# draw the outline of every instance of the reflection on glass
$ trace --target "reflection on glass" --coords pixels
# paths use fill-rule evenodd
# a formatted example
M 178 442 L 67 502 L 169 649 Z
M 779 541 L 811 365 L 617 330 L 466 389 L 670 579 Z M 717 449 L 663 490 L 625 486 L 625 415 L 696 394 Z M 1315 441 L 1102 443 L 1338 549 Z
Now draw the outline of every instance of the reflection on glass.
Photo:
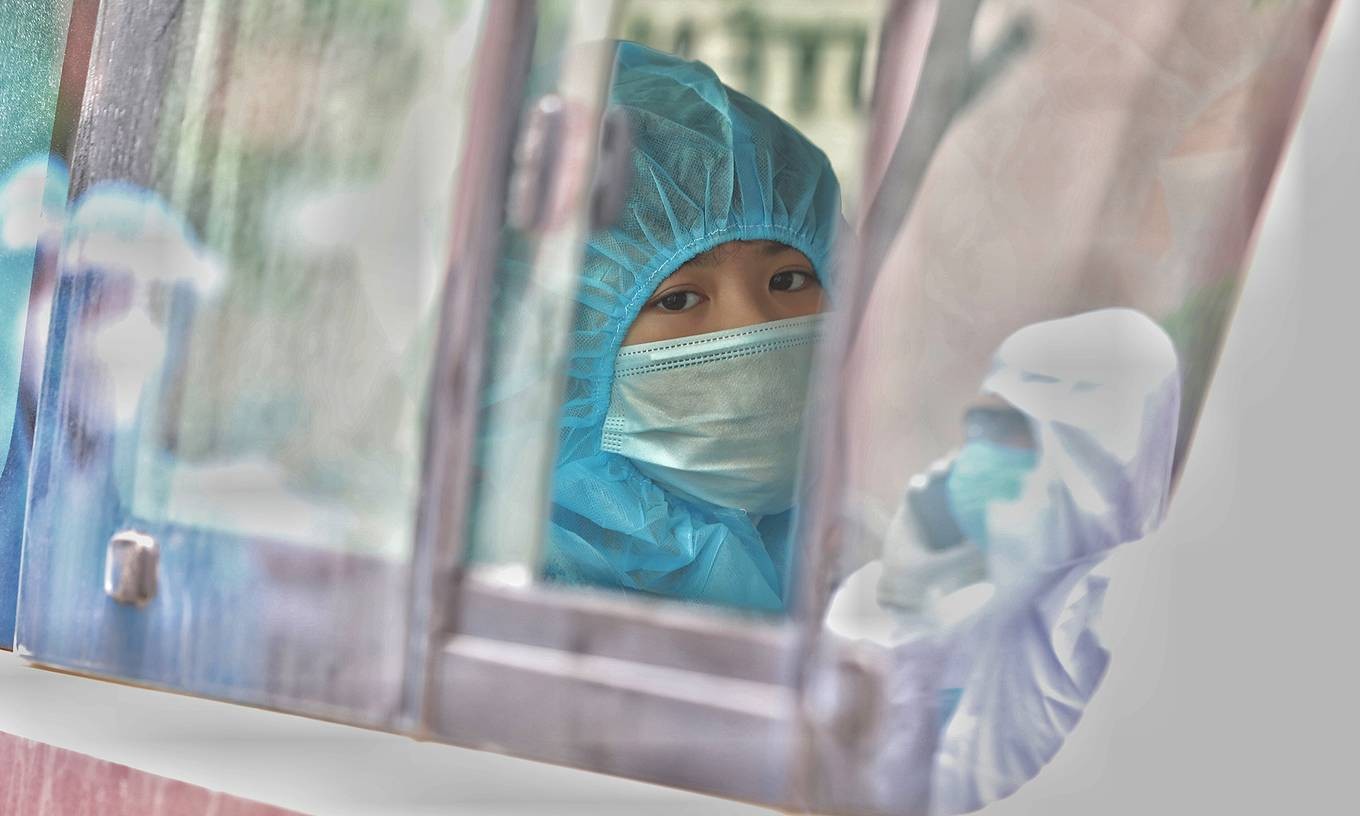
M 855 432 L 853 475 L 857 489 L 892 507 L 908 477 L 959 443 L 961 409 L 975 396 L 1003 339 L 1023 325 L 1104 307 L 1131 307 L 1148 315 L 1171 333 L 1186 374 L 1183 425 L 1194 418 L 1241 271 L 1241 261 L 1293 109 L 1298 79 L 1308 58 L 1325 2 L 1179 3 L 1154 7 L 1099 3 L 1083 14 L 1049 4 L 987 0 L 979 5 L 971 42 L 960 44 L 977 56 L 993 53 L 1018 29 L 1030 32 L 1003 59 L 984 65 L 986 82 L 956 115 L 934 155 L 909 220 L 897 227 L 871 296 L 854 358 Z M 1093 72 L 1081 54 L 1102 53 L 1101 70 Z
M 972 25 L 952 27 L 968 37 L 947 45 L 965 52 L 954 70 L 972 63 L 976 82 L 958 109 L 954 100 L 917 100 L 955 113 L 932 156 L 909 219 L 865 240 L 886 247 L 847 368 L 844 573 L 881 553 L 900 568 L 883 579 L 895 603 L 921 595 L 925 573 L 942 575 L 939 589 L 969 582 L 945 575 L 943 556 L 905 558 L 892 543 L 903 522 L 903 495 L 925 513 L 924 527 L 940 528 L 939 513 L 927 507 L 961 482 L 957 467 L 984 453 L 965 438 L 964 413 L 981 393 L 1038 426 L 1047 414 L 1026 409 L 996 387 L 1006 337 L 1053 318 L 1115 307 L 1135 309 L 1170 336 L 1180 374 L 1179 416 L 1167 417 L 1116 386 L 1121 375 L 1137 370 L 1143 323 L 1120 323 L 1130 334 L 1102 344 L 1098 320 L 1087 323 L 1092 335 L 1064 335 L 1087 349 L 1088 374 L 1069 381 L 1071 406 L 1091 401 L 1082 391 L 1125 394 L 1129 403 L 1105 405 L 1106 419 L 1127 421 L 1110 453 L 1121 472 L 1135 460 L 1136 437 L 1170 442 L 1183 455 L 1237 286 L 1241 263 L 1295 100 L 1294 96 L 1328 3 L 1179 4 L 1155 9 L 1099 4 L 1088 15 L 1006 0 L 971 3 Z M 881 200 L 903 196 L 912 180 L 890 176 L 879 187 Z M 975 506 L 950 515 L 981 537 L 980 510 Z M 1104 70 L 1092 72 L 1076 54 L 1093 47 L 1106 54 Z M 1062 545 L 1034 540 L 1031 555 L 1039 562 Z M 958 575 L 980 575 L 977 563 L 958 563 Z M 1039 469 L 1045 466 L 1045 446 L 1036 430 Z M 1026 366 L 1048 365 L 1035 350 Z M 942 46 L 935 58 L 948 67 L 951 59 Z M 1129 479 L 1170 480 L 1169 473 Z M 1138 426 L 1156 414 L 1157 428 Z
M 611 18 L 605 5 L 593 0 L 557 0 L 539 3 L 532 55 L 516 140 L 515 169 L 508 192 L 510 219 L 502 234 L 503 256 L 494 280 L 477 440 L 475 492 L 465 557 L 481 565 L 495 565 L 502 579 L 521 585 L 530 579 L 542 535 L 560 395 L 556 376 L 565 358 L 581 245 L 599 199 L 593 194 L 592 171 L 599 176 L 609 162 L 601 119 L 602 97 L 612 65 L 612 53 L 602 44 Z M 612 142 L 615 153 L 627 149 L 616 133 Z
M 1052 368 L 1069 350 L 1031 345 L 1023 366 L 1004 356 L 1006 345 L 1063 315 L 1098 315 L 1062 337 L 1086 351 L 1085 368 L 1065 364 L 1057 377 L 1069 387 L 1062 411 L 1103 401 L 1100 420 L 1127 424 L 1086 454 L 1087 465 L 1104 449 L 1112 459 L 1109 480 L 1133 465 L 1143 442 L 1175 445 L 1177 461 L 1187 444 L 1238 282 L 1241 263 L 1327 2 L 1293 2 L 1143 7 L 1097 4 L 1087 13 L 1007 0 L 959 5 L 976 18 L 953 29 L 966 37 L 931 53 L 945 66 L 959 50 L 958 71 L 971 64 L 975 82 L 963 101 L 924 99 L 953 115 L 931 159 L 909 219 L 866 241 L 887 246 L 847 368 L 846 570 L 882 552 L 891 563 L 904 516 L 903 495 L 930 553 L 949 549 L 929 542 L 986 539 L 978 489 L 988 478 L 1001 485 L 1017 453 L 965 437 L 965 412 L 983 391 L 999 409 L 1019 411 L 1033 427 L 1040 471 L 1060 446 L 1036 430 L 1052 415 L 1049 407 L 1020 404 L 1035 386 L 1002 385 L 1001 371 Z M 1170 336 L 1183 394 L 1176 417 L 1141 401 L 1149 396 L 1119 383 L 1136 382 L 1157 333 Z M 883 579 L 896 603 L 922 595 L 923 575 L 944 563 L 921 555 Z M 1106 307 L 1132 309 L 1161 327 L 1150 333 L 1144 321 L 1118 321 Z M 899 197 L 910 180 L 890 176 L 879 187 L 881 198 Z M 1039 561 L 1063 547 L 1055 541 L 1033 541 L 1031 556 Z M 1170 479 L 1171 471 L 1125 476 L 1142 487 Z M 1093 72 L 1079 53 L 1103 52 L 1102 70 Z M 1093 431 L 1093 415 L 1081 417 L 1072 433 Z M 958 564 L 958 574 L 979 575 L 977 563 Z M 1112 336 L 1104 318 L 1127 333 Z
M 628 194 L 617 217 L 589 234 L 569 316 L 565 389 L 554 412 L 557 436 L 544 571 L 555 583 L 632 590 L 656 596 L 769 612 L 784 609 L 803 410 L 822 310 L 834 278 L 829 263 L 841 214 L 837 178 L 824 153 L 769 109 L 726 88 L 709 67 L 633 44 L 619 45 L 610 104 L 625 115 L 630 129 Z
M 107 382 L 109 419 L 117 429 L 118 487 L 135 518 L 399 557 L 408 549 L 418 469 L 422 400 L 432 335 L 433 303 L 448 257 L 446 235 L 467 83 L 480 14 L 477 2 L 449 1 L 299 4 L 260 0 L 229 4 L 188 0 L 181 12 L 179 43 L 168 68 L 152 155 L 152 191 L 105 183 L 87 191 L 73 212 L 64 262 L 70 271 L 99 270 L 116 290 L 77 339 Z
M 472 560 L 537 569 L 552 583 L 615 589 L 762 612 L 782 612 L 788 601 L 791 541 L 804 413 L 821 311 L 834 300 L 833 237 L 843 216 L 838 183 L 858 178 L 869 46 L 883 3 L 853 2 L 827 18 L 824 7 L 785 6 L 776 15 L 739 2 L 676 4 L 628 2 L 621 8 L 619 30 L 662 50 L 627 44 L 619 50 L 608 104 L 628 127 L 626 195 L 618 216 L 533 259 L 512 236 L 501 277 L 494 344 L 525 351 L 519 358 L 492 355 L 477 519 L 473 528 Z M 526 487 L 540 476 L 512 463 L 508 450 L 532 458 L 536 443 L 553 456 L 536 460 L 552 475 L 541 505 L 525 507 Z M 545 387 L 552 401 L 529 399 L 565 367 L 562 389 Z M 537 359 L 519 338 L 544 336 Z M 540 564 L 521 542 L 545 541 Z M 527 287 L 518 282 L 536 277 L 556 281 Z M 552 330 L 567 338 L 563 347 L 554 347 Z M 539 426 L 548 432 L 539 440 L 526 435 Z M 545 277 L 545 264 L 567 272 Z
M 932 40 L 921 76 L 964 75 L 969 85 L 952 98 L 930 96 L 948 83 L 925 83 L 903 134 L 922 135 L 921 121 L 940 121 L 920 186 L 893 160 L 879 188 L 880 202 L 916 198 L 903 223 L 877 225 L 863 243 L 887 248 L 865 272 L 873 283 L 839 386 L 844 389 L 837 527 L 843 547 L 835 570 L 849 575 L 832 601 L 827 623 L 835 633 L 872 636 L 901 674 L 934 679 L 940 739 L 934 750 L 931 804 L 942 812 L 970 812 L 1015 789 L 1053 756 L 1098 685 L 1110 658 L 1093 632 L 1107 580 L 1092 571 L 1115 547 L 1148 536 L 1161 521 L 1231 306 L 1247 247 L 1329 2 L 1182 3 L 1135 6 L 1111 1 L 1072 5 L 985 0 L 939 6 L 940 14 L 968 15 Z

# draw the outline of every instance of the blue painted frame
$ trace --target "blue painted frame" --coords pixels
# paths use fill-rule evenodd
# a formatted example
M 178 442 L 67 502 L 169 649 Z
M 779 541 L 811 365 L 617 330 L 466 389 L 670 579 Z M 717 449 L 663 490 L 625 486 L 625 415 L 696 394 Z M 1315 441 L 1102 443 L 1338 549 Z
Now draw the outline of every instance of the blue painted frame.
M 35 0 L 31 2 L 5 3 L 0 12 L 0 38 L 8 44 L 0 54 L 0 74 L 7 78 L 0 90 L 0 184 L 6 182 L 12 172 L 37 158 L 45 157 L 52 143 L 58 108 L 58 85 L 66 50 L 66 38 L 72 5 L 71 0 Z M 11 401 L 8 388 L 0 389 L 0 460 L 3 464 L 0 474 L 0 648 L 9 648 L 13 642 L 34 410 L 31 398 L 25 397 L 36 389 L 22 376 L 23 340 L 0 350 L 0 382 L 16 386 L 17 393 Z M 9 327 L 22 328 L 26 318 L 34 269 L 39 257 L 35 247 L 8 251 L 0 244 L 0 311 L 8 338 L 25 336 Z
M 68 353 L 93 307 L 107 294 L 108 278 L 96 270 L 64 277 L 58 282 L 35 437 L 15 649 L 33 661 L 240 702 L 380 727 L 392 725 L 397 715 L 404 668 L 404 630 L 409 565 L 137 518 L 126 501 L 128 469 L 116 454 L 115 439 L 101 410 L 100 382 L 88 380 L 77 354 Z M 159 593 L 143 608 L 118 604 L 103 589 L 104 549 L 114 532 L 132 528 L 152 535 L 160 544 Z M 184 337 L 193 314 L 193 293 L 183 284 L 172 296 L 170 338 Z

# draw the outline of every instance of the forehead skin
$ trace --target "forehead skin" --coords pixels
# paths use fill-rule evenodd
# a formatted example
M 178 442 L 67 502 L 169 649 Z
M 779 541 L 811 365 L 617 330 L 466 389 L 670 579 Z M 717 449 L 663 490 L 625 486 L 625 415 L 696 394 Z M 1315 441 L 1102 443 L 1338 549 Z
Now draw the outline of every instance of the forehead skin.
M 754 250 L 762 257 L 771 257 L 786 251 L 796 251 L 787 245 L 775 241 L 765 240 L 757 241 L 729 241 L 696 256 L 682 265 L 681 269 L 691 266 L 709 268 L 719 265 L 743 250 Z M 665 280 L 658 287 L 658 289 L 665 285 Z

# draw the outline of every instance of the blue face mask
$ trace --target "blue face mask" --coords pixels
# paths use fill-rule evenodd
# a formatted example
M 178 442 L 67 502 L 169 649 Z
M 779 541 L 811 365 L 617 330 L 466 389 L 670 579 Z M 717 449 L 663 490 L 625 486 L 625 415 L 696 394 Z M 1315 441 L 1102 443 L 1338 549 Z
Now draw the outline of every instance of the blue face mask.
M 981 547 L 988 547 L 987 506 L 994 501 L 1013 501 L 1019 497 L 1026 475 L 1036 466 L 1037 454 L 1035 450 L 1004 445 L 985 438 L 975 438 L 967 441 L 953 462 L 947 481 L 947 490 L 950 509 L 959 527 L 968 538 Z
M 602 449 L 628 457 L 644 475 L 681 497 L 763 516 L 788 510 L 794 502 L 801 443 L 803 414 L 820 316 L 813 315 L 707 334 L 624 347 L 617 355 L 611 400 L 604 426 Z

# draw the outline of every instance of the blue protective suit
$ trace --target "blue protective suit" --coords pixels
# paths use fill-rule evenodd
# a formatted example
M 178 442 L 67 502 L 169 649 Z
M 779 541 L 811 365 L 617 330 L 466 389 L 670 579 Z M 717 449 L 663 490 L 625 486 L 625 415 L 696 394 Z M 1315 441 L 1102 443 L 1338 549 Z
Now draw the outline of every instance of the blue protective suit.
M 680 499 L 645 477 L 623 456 L 601 451 L 602 426 L 608 410 L 616 357 L 625 334 L 656 287 L 690 258 L 733 240 L 773 240 L 805 254 L 825 284 L 834 233 L 841 219 L 838 183 L 825 155 L 802 135 L 757 102 L 726 87 L 709 67 L 631 43 L 619 44 L 610 104 L 626 110 L 633 133 L 631 188 L 616 224 L 591 235 L 586 248 L 571 343 L 554 476 L 553 505 L 545 571 L 550 580 L 640 591 L 707 603 L 772 612 L 784 609 L 791 511 L 756 520 L 744 512 Z

